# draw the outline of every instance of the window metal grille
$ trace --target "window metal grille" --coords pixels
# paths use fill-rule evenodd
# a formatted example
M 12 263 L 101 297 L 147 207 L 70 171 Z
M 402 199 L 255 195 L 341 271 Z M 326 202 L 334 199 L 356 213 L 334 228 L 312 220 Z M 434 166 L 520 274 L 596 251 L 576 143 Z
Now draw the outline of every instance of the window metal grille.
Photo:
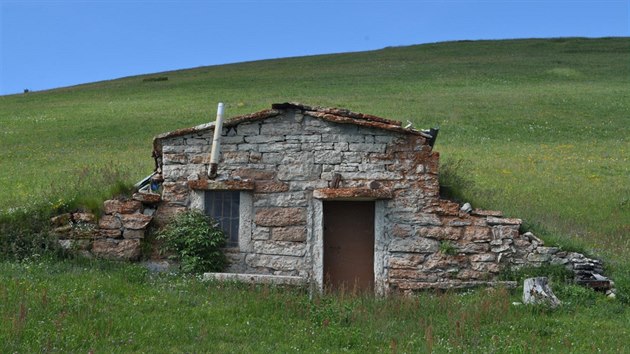
M 227 238 L 227 247 L 238 247 L 239 219 L 240 197 L 240 191 L 207 191 L 205 194 L 205 213 L 217 221 L 226 234 Z

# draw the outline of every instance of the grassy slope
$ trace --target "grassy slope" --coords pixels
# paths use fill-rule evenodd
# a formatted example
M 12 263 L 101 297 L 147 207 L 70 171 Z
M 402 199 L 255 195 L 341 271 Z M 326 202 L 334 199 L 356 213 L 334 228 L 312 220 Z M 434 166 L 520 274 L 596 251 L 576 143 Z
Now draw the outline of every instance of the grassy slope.
M 629 243 L 630 197 L 630 38 L 458 42 L 385 49 L 380 51 L 256 62 L 169 72 L 169 81 L 147 83 L 135 77 L 25 95 L 0 96 L 0 209 L 24 205 L 30 200 L 49 196 L 70 198 L 76 188 L 82 194 L 96 193 L 120 177 L 133 182 L 151 172 L 150 148 L 152 135 L 213 120 L 217 101 L 227 102 L 229 116 L 268 108 L 271 102 L 292 101 L 345 108 L 403 120 L 411 119 L 419 127 L 441 126 L 441 132 L 436 147 L 444 159 L 465 159 L 474 185 L 465 190 L 475 205 L 504 210 L 540 226 L 565 241 L 577 236 L 581 243 L 604 254 L 616 264 L 616 275 L 625 275 L 626 286 L 630 281 Z M 421 295 L 418 299 L 388 301 L 326 298 L 310 302 L 303 294 L 206 286 L 184 280 L 149 280 L 133 266 L 98 269 L 99 265 L 33 264 L 1 263 L 0 274 L 0 351 L 86 351 L 90 349 L 130 351 L 262 351 L 387 351 L 394 347 L 403 352 L 496 351 L 522 352 L 628 350 L 630 319 L 627 305 L 588 294 L 580 288 L 561 288 L 560 298 L 570 303 L 555 313 L 509 306 L 518 294 Z
M 152 171 L 151 138 L 159 133 L 213 120 L 217 101 L 226 101 L 230 117 L 270 107 L 271 102 L 298 101 L 309 104 L 341 107 L 412 122 L 423 128 L 439 125 L 442 129 L 436 148 L 444 158 L 469 160 L 467 171 L 475 182 L 475 188 L 468 188 L 467 197 L 480 206 L 505 210 L 562 237 L 576 237 L 584 244 L 611 257 L 630 250 L 628 238 L 630 213 L 630 38 L 586 39 L 567 39 L 455 42 L 391 48 L 370 52 L 316 56 L 191 69 L 158 74 L 170 78 L 163 82 L 143 82 L 140 76 L 29 94 L 0 97 L 0 208 L 23 205 L 35 195 L 70 196 L 73 189 L 89 195 L 120 178 L 133 182 Z

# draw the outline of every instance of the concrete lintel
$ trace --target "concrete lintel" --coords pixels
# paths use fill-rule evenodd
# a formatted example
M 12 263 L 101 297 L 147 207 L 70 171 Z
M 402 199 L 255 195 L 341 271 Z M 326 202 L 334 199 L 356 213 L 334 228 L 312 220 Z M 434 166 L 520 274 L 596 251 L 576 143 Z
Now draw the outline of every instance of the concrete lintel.
M 307 284 L 307 279 L 299 276 L 285 276 L 279 275 L 257 274 L 231 273 L 204 273 L 203 280 L 229 281 L 233 281 L 245 283 L 256 284 L 288 285 L 297 286 L 303 286 Z

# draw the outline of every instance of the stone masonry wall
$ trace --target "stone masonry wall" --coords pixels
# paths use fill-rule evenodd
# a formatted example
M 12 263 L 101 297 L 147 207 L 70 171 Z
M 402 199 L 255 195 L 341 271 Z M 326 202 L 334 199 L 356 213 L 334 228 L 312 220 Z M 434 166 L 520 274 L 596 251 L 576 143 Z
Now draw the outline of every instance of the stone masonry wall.
M 494 284 L 502 268 L 557 263 L 572 269 L 590 267 L 593 273 L 600 272 L 601 264 L 577 254 L 570 254 L 553 247 L 544 247 L 543 242 L 530 233 L 519 234 L 521 220 L 502 217 L 500 212 L 475 210 L 470 213 L 461 212 L 459 204 L 439 199 L 438 170 L 439 153 L 433 151 L 421 135 L 350 124 L 341 124 L 322 119 L 315 113 L 297 109 L 286 109 L 276 116 L 262 120 L 246 121 L 224 128 L 218 174 L 214 181 L 209 181 L 206 176 L 213 131 L 209 129 L 161 139 L 161 169 L 164 178 L 162 200 L 154 219 L 162 224 L 177 212 L 199 205 L 197 193 L 221 183 L 227 188 L 240 185 L 251 193 L 252 203 L 250 233 L 247 242 L 238 249 L 229 250 L 232 272 L 260 274 L 299 275 L 312 280 L 314 256 L 314 190 L 332 187 L 381 190 L 391 192 L 391 198 L 384 200 L 383 234 L 375 236 L 383 248 L 384 276 L 389 289 L 407 291 L 428 288 L 449 288 Z M 340 178 L 339 186 L 335 186 L 333 181 Z

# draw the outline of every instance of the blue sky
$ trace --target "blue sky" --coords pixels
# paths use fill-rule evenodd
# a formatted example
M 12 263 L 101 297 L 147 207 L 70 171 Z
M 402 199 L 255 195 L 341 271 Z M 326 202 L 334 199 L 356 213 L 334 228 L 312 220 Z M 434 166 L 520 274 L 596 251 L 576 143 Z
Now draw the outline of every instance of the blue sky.
M 201 66 L 274 58 L 377 49 L 385 47 L 454 40 L 581 36 L 585 37 L 630 36 L 630 0 L 568 1 L 557 0 L 447 1 L 396 0 L 390 1 L 294 1 L 290 0 L 260 1 L 110 1 L 0 0 L 0 94 L 20 93 L 24 89 L 41 90 L 133 75 Z

